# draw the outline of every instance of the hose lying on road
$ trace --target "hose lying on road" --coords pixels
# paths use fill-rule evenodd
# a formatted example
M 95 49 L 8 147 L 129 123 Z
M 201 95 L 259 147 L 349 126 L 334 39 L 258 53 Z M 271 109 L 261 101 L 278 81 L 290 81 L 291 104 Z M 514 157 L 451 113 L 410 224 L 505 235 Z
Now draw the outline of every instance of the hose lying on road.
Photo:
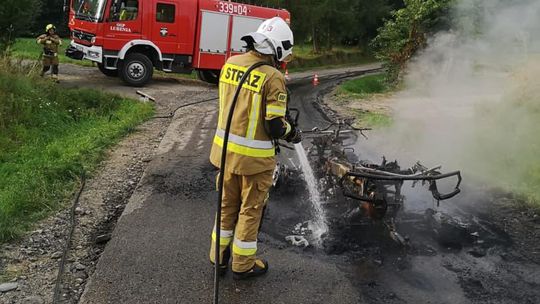
M 59 264 L 59 268 L 55 284 L 53 299 L 53 304 L 60 303 L 60 292 L 63 276 L 65 269 L 65 265 L 67 260 L 67 256 L 70 249 L 75 227 L 75 212 L 77 207 L 86 182 L 86 178 L 84 173 L 82 173 L 81 178 L 81 185 L 76 197 L 71 207 L 70 212 L 70 224 L 68 233 L 63 251 L 62 257 Z
M 174 117 L 175 113 L 180 109 L 186 107 L 203 103 L 216 100 L 219 98 L 215 97 L 213 98 L 207 99 L 194 102 L 182 105 L 177 107 L 175 110 L 171 112 L 167 115 L 163 116 L 154 116 L 153 119 L 161 119 L 170 118 Z
M 227 118 L 222 150 L 220 166 L 220 172 L 218 180 L 218 196 L 215 231 L 216 238 L 215 239 L 215 252 L 214 263 L 215 267 L 214 280 L 214 304 L 219 304 L 219 297 L 220 251 L 221 220 L 222 208 L 222 203 L 225 169 L 228 143 L 232 120 L 240 91 L 251 72 L 256 68 L 265 65 L 269 65 L 268 63 L 262 62 L 258 62 L 248 68 L 239 82 L 232 101 Z

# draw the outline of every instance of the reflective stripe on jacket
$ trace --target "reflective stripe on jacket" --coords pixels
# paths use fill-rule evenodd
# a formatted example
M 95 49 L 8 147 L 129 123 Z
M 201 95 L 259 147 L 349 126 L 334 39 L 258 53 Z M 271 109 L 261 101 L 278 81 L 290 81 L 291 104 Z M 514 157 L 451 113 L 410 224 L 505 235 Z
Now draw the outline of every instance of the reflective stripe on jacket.
M 240 175 L 251 175 L 274 169 L 275 165 L 275 148 L 265 129 L 265 121 L 285 116 L 287 105 L 287 96 L 284 77 L 278 70 L 270 66 L 262 66 L 252 71 L 243 85 L 239 95 L 234 114 L 229 137 L 226 170 L 232 173 Z M 271 60 L 267 57 L 254 52 L 231 57 L 223 67 L 221 73 L 219 87 L 219 109 L 218 124 L 210 156 L 210 160 L 216 167 L 220 167 L 221 155 L 228 112 L 241 78 L 249 67 L 258 62 Z

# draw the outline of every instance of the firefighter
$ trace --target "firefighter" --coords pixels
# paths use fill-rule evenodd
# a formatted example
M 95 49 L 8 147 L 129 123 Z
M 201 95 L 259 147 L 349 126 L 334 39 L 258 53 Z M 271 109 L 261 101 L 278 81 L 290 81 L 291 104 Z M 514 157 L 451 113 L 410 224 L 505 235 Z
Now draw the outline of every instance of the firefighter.
M 220 266 L 222 273 L 227 269 L 232 250 L 232 263 L 233 279 L 244 279 L 261 275 L 267 272 L 269 263 L 256 257 L 258 232 L 269 190 L 273 180 L 273 172 L 276 166 L 275 156 L 276 152 L 275 142 L 280 138 L 293 143 L 301 142 L 301 132 L 288 120 L 287 105 L 288 99 L 284 76 L 276 68 L 284 62 L 288 62 L 292 58 L 293 34 L 286 22 L 277 16 L 262 23 L 256 32 L 251 33 L 241 38 L 247 45 L 247 53 L 231 57 L 222 68 L 219 85 L 219 116 L 217 129 L 210 155 L 210 160 L 215 167 L 220 167 L 222 148 L 228 111 L 241 76 L 252 65 L 259 62 L 266 62 L 272 66 L 264 65 L 253 70 L 241 89 L 230 129 L 224 178 L 220 241 Z M 210 261 L 214 264 L 216 232 L 214 227 L 210 252 Z
M 37 43 L 43 45 L 43 51 L 42 58 L 43 67 L 40 76 L 44 76 L 45 73 L 52 67 L 52 78 L 58 81 L 58 67 L 59 63 L 58 54 L 58 49 L 62 42 L 59 36 L 55 33 L 56 27 L 52 24 L 48 24 L 45 29 L 46 33 L 41 35 L 37 39 Z

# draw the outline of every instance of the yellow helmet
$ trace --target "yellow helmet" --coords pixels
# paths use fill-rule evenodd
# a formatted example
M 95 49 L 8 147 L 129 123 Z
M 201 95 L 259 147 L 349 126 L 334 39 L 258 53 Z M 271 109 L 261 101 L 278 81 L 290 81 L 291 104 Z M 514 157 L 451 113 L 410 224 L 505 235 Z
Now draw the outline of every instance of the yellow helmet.
M 57 30 L 56 29 L 56 28 L 53 24 L 49 24 L 45 27 L 45 31 L 47 32 L 51 29 Z

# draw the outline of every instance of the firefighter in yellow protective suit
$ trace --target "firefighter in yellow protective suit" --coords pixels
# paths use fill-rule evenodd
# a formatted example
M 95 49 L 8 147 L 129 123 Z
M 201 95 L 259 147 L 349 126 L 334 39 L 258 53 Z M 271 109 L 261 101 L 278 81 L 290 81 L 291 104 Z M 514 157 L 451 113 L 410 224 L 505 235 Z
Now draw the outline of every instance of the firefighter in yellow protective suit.
M 62 42 L 60 37 L 55 33 L 56 27 L 52 24 L 48 24 L 45 29 L 46 33 L 41 35 L 37 39 L 37 43 L 43 46 L 43 51 L 42 58 L 43 68 L 40 74 L 42 76 L 52 67 L 52 78 L 58 81 L 58 67 L 59 63 L 58 54 L 58 49 Z
M 292 56 L 293 34 L 286 22 L 277 16 L 262 23 L 256 32 L 249 34 L 241 38 L 247 43 L 247 53 L 231 57 L 222 69 L 219 86 L 219 98 L 220 104 L 218 124 L 209 160 L 217 167 L 221 166 L 221 158 L 226 122 L 231 103 L 239 82 L 246 70 L 255 63 L 264 62 L 271 64 L 259 67 L 252 71 L 240 92 L 230 130 L 224 178 L 220 240 L 220 267 L 222 271 L 226 270 L 232 250 L 232 263 L 233 279 L 243 279 L 264 274 L 268 269 L 268 263 L 264 260 L 256 258 L 258 233 L 263 211 L 273 179 L 273 172 L 276 166 L 274 142 L 278 139 L 284 139 L 290 142 L 297 143 L 301 141 L 301 134 L 287 119 L 287 93 L 284 76 L 275 68 L 283 62 L 287 62 Z M 210 253 L 210 260 L 214 264 L 216 233 L 214 228 Z

